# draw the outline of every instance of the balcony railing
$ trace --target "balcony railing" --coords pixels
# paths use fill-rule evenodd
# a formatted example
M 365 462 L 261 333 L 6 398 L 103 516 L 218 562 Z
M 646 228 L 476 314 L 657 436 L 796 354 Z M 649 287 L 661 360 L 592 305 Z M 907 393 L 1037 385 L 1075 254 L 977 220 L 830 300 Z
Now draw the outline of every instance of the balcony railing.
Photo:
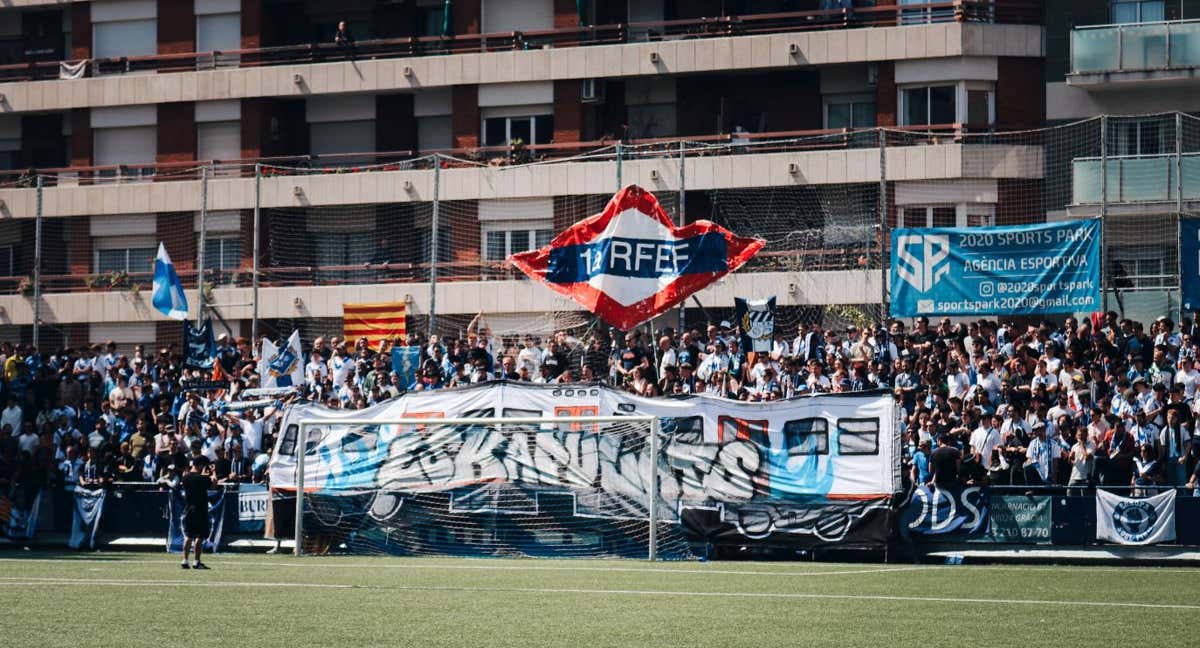
M 400 151 L 266 157 L 258 158 L 71 167 L 0 171 L 0 188 L 31 188 L 41 175 L 44 187 L 162 182 L 200 179 L 202 167 L 208 167 L 212 179 L 254 177 L 256 165 L 262 165 L 263 177 L 395 171 L 431 168 L 434 153 L 444 155 L 443 163 L 448 166 L 505 166 L 537 162 L 570 161 L 592 162 L 613 161 L 618 157 L 616 145 L 621 144 L 620 156 L 624 160 L 678 156 L 682 146 L 686 155 L 695 157 L 870 148 L 878 148 L 880 128 L 856 129 L 831 129 L 746 133 L 626 140 L 601 140 L 530 145 L 459 148 L 434 151 Z M 932 144 L 997 144 L 990 133 L 995 127 L 978 132 L 961 124 L 886 127 L 888 146 L 914 146 Z
M 1107 203 L 1118 203 L 1169 202 L 1177 200 L 1178 179 L 1177 162 L 1182 171 L 1182 199 L 1187 200 L 1200 200 L 1200 153 L 1185 153 L 1178 157 L 1173 154 L 1125 156 L 1109 156 L 1103 163 L 1100 157 L 1077 158 L 1073 160 L 1073 204 L 1101 204 L 1103 194 L 1107 194 Z M 1102 183 L 1101 166 L 1105 166 L 1107 181 Z
M 362 40 L 350 48 L 327 42 L 251 49 L 52 62 L 32 62 L 0 66 L 0 82 L 77 78 L 78 64 L 84 63 L 86 77 L 141 72 L 178 72 L 230 67 L 246 67 L 487 52 L 587 46 L 651 41 L 707 38 L 822 30 L 954 22 L 1023 24 L 1041 24 L 1041 5 L 1035 1 L 995 4 L 990 0 L 957 0 L 950 2 L 732 16 L 566 28 L 538 31 Z
M 1200 20 L 1091 26 L 1074 28 L 1071 35 L 1071 72 L 1075 74 L 1164 70 L 1200 66 Z

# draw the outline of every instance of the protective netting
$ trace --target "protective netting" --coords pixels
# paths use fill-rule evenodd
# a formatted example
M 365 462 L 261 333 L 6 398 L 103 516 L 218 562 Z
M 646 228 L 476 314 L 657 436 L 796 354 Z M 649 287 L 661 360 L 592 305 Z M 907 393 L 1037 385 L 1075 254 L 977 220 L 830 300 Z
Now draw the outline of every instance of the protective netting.
M 651 422 L 640 419 L 627 422 L 554 422 L 515 424 L 489 420 L 467 425 L 407 422 L 362 426 L 309 427 L 310 448 L 304 481 L 302 546 L 306 552 L 411 555 L 437 554 L 506 556 L 646 558 L 651 555 L 650 498 L 657 497 L 655 558 L 684 558 L 692 555 L 676 514 L 663 494 L 662 478 L 670 475 L 664 435 L 660 434 L 657 456 L 652 461 L 650 445 Z M 336 456 L 312 456 L 330 445 L 340 448 Z M 661 482 L 652 485 L 652 466 L 657 466 Z

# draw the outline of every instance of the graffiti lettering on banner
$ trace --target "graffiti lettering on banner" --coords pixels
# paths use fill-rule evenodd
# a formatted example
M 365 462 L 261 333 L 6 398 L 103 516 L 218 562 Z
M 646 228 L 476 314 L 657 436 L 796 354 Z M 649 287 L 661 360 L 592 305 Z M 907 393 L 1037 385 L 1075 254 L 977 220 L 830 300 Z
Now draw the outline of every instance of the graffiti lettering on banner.
M 1027 314 L 1100 311 L 1100 256 L 1101 224 L 1099 218 L 1081 222 L 986 228 L 900 228 L 892 232 L 891 284 L 892 288 L 891 314 L 895 316 L 945 315 Z
M 942 489 L 925 485 L 914 488 L 901 520 L 910 532 L 925 535 L 935 535 L 955 533 L 963 535 L 978 535 L 987 530 L 989 515 L 989 495 L 986 489 L 979 487 L 969 487 L 958 489 Z
M 237 492 L 238 510 L 238 520 L 237 529 L 238 533 L 254 533 L 263 531 L 269 502 L 269 492 L 267 486 L 260 484 L 241 484 Z

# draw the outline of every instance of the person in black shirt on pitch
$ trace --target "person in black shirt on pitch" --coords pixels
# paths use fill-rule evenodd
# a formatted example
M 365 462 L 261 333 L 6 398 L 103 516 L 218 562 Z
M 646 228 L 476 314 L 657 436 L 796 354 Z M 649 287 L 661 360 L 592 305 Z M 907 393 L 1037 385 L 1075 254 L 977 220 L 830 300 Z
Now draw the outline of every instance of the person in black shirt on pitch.
M 943 433 L 938 436 L 938 447 L 930 456 L 931 479 L 936 487 L 942 490 L 956 488 L 959 484 L 958 474 L 959 475 L 961 460 L 961 453 L 955 446 L 955 437 L 949 433 Z
M 195 560 L 192 569 L 209 569 L 201 561 L 202 545 L 209 534 L 208 491 L 213 484 L 208 474 L 210 467 L 206 459 L 200 456 L 192 458 L 190 470 L 182 478 L 181 483 L 184 493 L 185 507 L 183 520 L 185 535 L 181 568 L 189 569 L 188 558 L 189 549 L 193 547 Z

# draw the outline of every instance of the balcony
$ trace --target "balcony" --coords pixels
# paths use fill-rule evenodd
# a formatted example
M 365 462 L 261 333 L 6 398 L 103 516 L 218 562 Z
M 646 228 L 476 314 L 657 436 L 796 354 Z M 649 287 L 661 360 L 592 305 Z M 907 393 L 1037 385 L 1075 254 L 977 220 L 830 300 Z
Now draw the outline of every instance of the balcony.
M 1113 88 L 1147 84 L 1168 85 L 1195 82 L 1200 71 L 1200 20 L 1092 26 L 1073 29 L 1071 36 L 1071 71 L 1067 78 L 1067 85 L 1095 89 Z
M 1178 200 L 1177 189 L 1180 185 L 1177 178 L 1177 166 L 1182 169 L 1182 200 L 1187 201 L 1200 201 L 1200 153 L 1185 153 L 1179 159 L 1173 154 L 1129 156 L 1109 156 L 1105 162 L 1107 181 L 1103 184 L 1101 174 L 1102 162 L 1099 157 L 1079 158 L 1073 159 L 1073 205 L 1096 205 L 1102 203 L 1102 196 L 1107 193 L 1107 203 L 1174 203 Z

